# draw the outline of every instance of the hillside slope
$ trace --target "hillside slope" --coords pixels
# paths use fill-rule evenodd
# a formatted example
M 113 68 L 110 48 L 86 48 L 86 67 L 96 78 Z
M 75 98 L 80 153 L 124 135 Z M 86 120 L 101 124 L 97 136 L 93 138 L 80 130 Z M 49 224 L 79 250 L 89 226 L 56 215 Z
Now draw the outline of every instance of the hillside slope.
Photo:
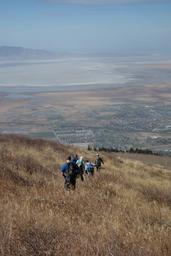
M 85 181 L 78 180 L 76 191 L 65 192 L 63 188 L 63 178 L 58 170 L 60 165 L 70 153 L 76 153 L 81 154 L 94 161 L 94 153 L 71 147 L 66 147 L 57 143 L 40 140 L 34 140 L 22 137 L 0 135 L 0 142 L 0 255 L 10 256 L 17 255 L 36 255 L 76 255 L 93 256 L 97 255 L 134 256 L 171 255 L 171 172 L 160 165 L 149 166 L 137 161 L 130 160 L 104 153 L 105 166 L 99 174 L 95 173 L 95 178 L 86 177 Z

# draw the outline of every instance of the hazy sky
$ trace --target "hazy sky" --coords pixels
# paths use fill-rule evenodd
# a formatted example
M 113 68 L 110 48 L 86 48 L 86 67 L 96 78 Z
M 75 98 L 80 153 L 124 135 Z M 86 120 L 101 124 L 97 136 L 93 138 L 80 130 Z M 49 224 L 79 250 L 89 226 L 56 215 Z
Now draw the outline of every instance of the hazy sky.
M 133 52 L 152 52 L 157 53 L 166 52 L 171 52 L 171 0 L 0 0 L 0 45 L 21 46 L 31 48 L 41 48 L 62 51 L 73 52 L 116 52 L 120 53 Z

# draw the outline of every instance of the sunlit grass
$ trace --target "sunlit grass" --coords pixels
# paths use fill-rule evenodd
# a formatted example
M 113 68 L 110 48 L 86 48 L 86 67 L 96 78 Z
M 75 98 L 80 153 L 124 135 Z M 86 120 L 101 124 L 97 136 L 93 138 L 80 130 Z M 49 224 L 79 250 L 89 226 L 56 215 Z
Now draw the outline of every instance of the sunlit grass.
M 0 255 L 82 255 L 86 256 L 95 255 L 143 255 L 171 255 L 171 249 L 171 172 L 165 169 L 157 167 L 150 167 L 137 161 L 121 159 L 109 154 L 104 154 L 105 165 L 99 174 L 95 173 L 95 178 L 85 177 L 85 182 L 77 181 L 77 191 L 66 192 L 63 188 L 63 179 L 59 171 L 59 166 L 69 154 L 74 153 L 83 154 L 87 159 L 95 160 L 95 153 L 70 147 L 66 147 L 52 142 L 28 139 L 20 137 L 8 136 L 0 136 L 0 246 Z

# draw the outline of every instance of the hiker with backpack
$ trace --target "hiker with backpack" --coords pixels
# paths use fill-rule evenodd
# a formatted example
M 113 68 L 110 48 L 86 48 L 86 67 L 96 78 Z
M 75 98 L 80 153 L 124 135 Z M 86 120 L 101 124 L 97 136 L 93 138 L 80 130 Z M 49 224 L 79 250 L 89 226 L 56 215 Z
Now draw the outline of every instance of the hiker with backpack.
M 71 189 L 75 189 L 76 185 L 77 171 L 76 165 L 71 161 L 71 157 L 68 157 L 66 163 L 65 163 L 61 166 L 60 171 L 61 171 L 64 178 L 64 188 L 67 190 Z
M 99 169 L 100 169 L 102 164 L 104 164 L 104 163 L 103 159 L 98 155 L 100 154 L 96 154 L 96 158 L 95 162 L 96 170 L 99 171 Z
M 88 160 L 86 160 L 85 165 L 85 173 L 92 176 L 94 175 L 94 170 L 95 164 L 94 164 Z
M 73 164 L 76 164 L 77 160 L 79 159 L 77 154 L 73 155 L 71 155 L 71 160 Z

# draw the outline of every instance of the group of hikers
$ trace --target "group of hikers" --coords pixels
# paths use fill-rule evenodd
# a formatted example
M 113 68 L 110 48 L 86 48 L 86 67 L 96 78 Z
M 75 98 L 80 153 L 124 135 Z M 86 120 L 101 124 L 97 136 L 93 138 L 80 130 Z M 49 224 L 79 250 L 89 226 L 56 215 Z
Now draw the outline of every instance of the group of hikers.
M 84 180 L 84 175 L 85 175 L 93 176 L 95 167 L 97 171 L 99 171 L 101 167 L 102 164 L 104 164 L 104 162 L 102 158 L 99 154 L 96 154 L 96 158 L 95 163 L 92 162 L 88 160 L 84 160 L 82 156 L 78 157 L 78 155 L 73 155 L 68 157 L 66 161 L 60 168 L 60 170 L 64 178 L 64 187 L 66 190 L 75 189 L 76 187 L 76 181 L 79 176 L 83 182 Z

